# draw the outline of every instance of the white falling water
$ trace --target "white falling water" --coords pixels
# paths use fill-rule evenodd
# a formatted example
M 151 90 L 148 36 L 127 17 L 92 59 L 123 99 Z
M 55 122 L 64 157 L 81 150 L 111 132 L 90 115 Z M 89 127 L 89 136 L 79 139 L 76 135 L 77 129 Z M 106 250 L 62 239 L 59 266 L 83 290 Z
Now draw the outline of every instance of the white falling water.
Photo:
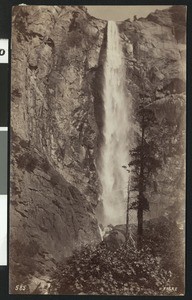
M 103 189 L 101 197 L 103 202 L 105 219 L 103 220 L 104 225 L 111 224 L 118 224 L 125 223 L 128 173 L 122 166 L 128 164 L 129 160 L 129 117 L 131 104 L 129 99 L 125 94 L 125 72 L 123 55 L 120 38 L 117 26 L 115 22 L 109 20 L 108 24 L 107 41 L 107 53 L 104 71 L 105 82 L 103 94 L 104 108 L 105 117 L 104 118 L 104 144 L 102 148 L 101 161 L 101 168 L 99 174 Z

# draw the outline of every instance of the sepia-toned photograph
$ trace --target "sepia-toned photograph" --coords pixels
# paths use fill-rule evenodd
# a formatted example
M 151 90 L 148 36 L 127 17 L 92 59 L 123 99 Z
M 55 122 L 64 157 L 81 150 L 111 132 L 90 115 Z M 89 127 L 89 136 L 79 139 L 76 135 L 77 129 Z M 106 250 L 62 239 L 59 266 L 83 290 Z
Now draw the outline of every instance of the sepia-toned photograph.
M 29 6 L 23 4 L 12 8 L 11 67 L 10 192 L 9 279 L 9 294 L 78 295 L 174 296 L 185 295 L 185 237 L 186 107 L 186 19 L 187 7 L 183 5 L 163 6 L 143 5 L 127 6 Z

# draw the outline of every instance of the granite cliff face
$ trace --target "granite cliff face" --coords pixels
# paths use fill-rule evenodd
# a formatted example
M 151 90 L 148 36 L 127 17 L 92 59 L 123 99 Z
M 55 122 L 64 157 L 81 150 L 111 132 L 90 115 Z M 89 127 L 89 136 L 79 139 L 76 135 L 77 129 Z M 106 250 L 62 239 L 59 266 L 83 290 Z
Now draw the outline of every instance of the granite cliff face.
M 99 59 L 106 22 L 94 19 L 88 15 L 84 9 L 77 7 L 52 7 L 15 7 L 13 11 L 12 56 L 12 85 L 11 124 L 12 128 L 11 139 L 12 162 L 11 171 L 11 240 L 13 244 L 11 256 L 15 265 L 21 252 L 14 249 L 21 249 L 23 255 L 29 258 L 28 245 L 36 245 L 36 249 L 32 255 L 33 265 L 39 265 L 34 268 L 36 276 L 42 261 L 45 268 L 43 272 L 47 273 L 61 257 L 70 255 L 72 250 L 84 243 L 101 241 L 97 222 L 94 211 L 97 204 L 98 192 L 98 180 L 95 161 L 98 145 L 97 141 L 98 131 L 94 107 L 96 103 L 92 93 L 92 88 L 95 68 L 99 66 Z M 26 259 L 23 264 L 27 264 Z
M 70 255 L 72 250 L 84 243 L 101 241 L 95 212 L 98 207 L 98 197 L 101 186 L 98 179 L 97 168 L 100 145 L 102 141 L 103 112 L 102 99 L 102 80 L 106 46 L 106 21 L 96 19 L 88 14 L 85 8 L 76 6 L 25 6 L 13 8 L 12 56 L 11 121 L 11 205 L 10 216 L 11 234 L 10 263 L 13 274 L 20 274 L 22 283 L 26 274 L 37 277 L 48 273 L 55 268 L 55 264 L 64 256 Z M 180 94 L 185 91 L 185 10 L 183 6 L 180 12 L 175 8 L 150 14 L 146 19 L 141 18 L 132 22 L 126 20 L 118 25 L 122 39 L 127 73 L 126 80 L 127 91 L 133 98 L 133 111 L 139 102 L 139 98 L 144 97 L 151 102 L 165 97 L 168 93 Z M 179 157 L 169 163 L 174 170 Z M 12 290 L 17 283 L 11 273 Z
M 185 72 L 186 44 L 185 22 L 186 16 L 185 7 L 175 6 L 167 10 L 157 11 L 149 15 L 146 19 L 141 18 L 132 22 L 128 20 L 122 22 L 119 26 L 122 38 L 124 41 L 124 47 L 125 59 L 127 67 L 127 72 L 128 86 L 133 95 L 138 98 L 137 91 L 141 92 L 142 91 L 152 93 L 154 94 L 154 99 L 159 96 L 154 92 L 161 89 L 168 90 L 172 93 L 174 89 L 177 94 L 185 91 Z
M 153 140 L 158 148 L 157 158 L 162 159 L 162 166 L 151 180 L 151 185 L 146 192 L 147 197 L 150 203 L 150 211 L 145 214 L 145 219 L 155 218 L 166 214 L 166 209 L 176 201 L 178 206 L 181 206 L 180 223 L 183 223 L 184 197 L 185 173 L 185 145 L 185 102 L 186 98 L 185 94 L 186 70 L 186 35 L 185 30 L 186 14 L 186 10 L 184 6 L 174 6 L 169 9 L 163 10 L 159 10 L 149 15 L 146 19 L 141 18 L 132 22 L 127 20 L 119 24 L 120 31 L 124 46 L 124 52 L 127 74 L 126 83 L 127 91 L 131 93 L 133 106 L 133 116 L 136 121 L 137 117 L 134 112 L 138 110 L 139 105 L 142 103 L 153 111 L 157 122 L 152 128 L 149 128 L 147 134 L 149 139 Z

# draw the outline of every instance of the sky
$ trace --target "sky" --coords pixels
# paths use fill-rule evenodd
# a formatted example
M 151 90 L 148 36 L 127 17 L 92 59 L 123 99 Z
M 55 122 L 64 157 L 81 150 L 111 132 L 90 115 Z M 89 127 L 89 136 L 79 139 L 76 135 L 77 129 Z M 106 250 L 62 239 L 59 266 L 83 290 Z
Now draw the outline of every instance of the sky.
M 134 15 L 137 15 L 138 18 L 143 17 L 145 17 L 150 13 L 158 9 L 161 10 L 168 8 L 172 6 L 155 5 L 151 5 L 127 6 L 123 6 L 117 5 L 119 6 L 86 6 L 88 10 L 89 14 L 97 18 L 107 20 L 122 21 L 128 18 L 132 20 Z

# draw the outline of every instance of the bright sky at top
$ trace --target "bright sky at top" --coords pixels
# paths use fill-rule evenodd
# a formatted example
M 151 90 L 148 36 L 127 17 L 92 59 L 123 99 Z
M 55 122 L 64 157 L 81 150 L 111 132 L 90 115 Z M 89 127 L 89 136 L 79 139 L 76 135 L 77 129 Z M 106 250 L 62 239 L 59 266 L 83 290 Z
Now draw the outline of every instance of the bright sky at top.
M 172 6 L 154 5 L 144 5 L 132 6 L 126 5 L 128 6 L 122 6 L 118 5 L 116 6 L 86 6 L 88 10 L 89 14 L 97 18 L 107 20 L 122 21 L 128 18 L 132 20 L 134 15 L 137 15 L 138 18 L 148 16 L 152 11 L 153 13 L 156 9 L 160 10 L 166 9 Z

